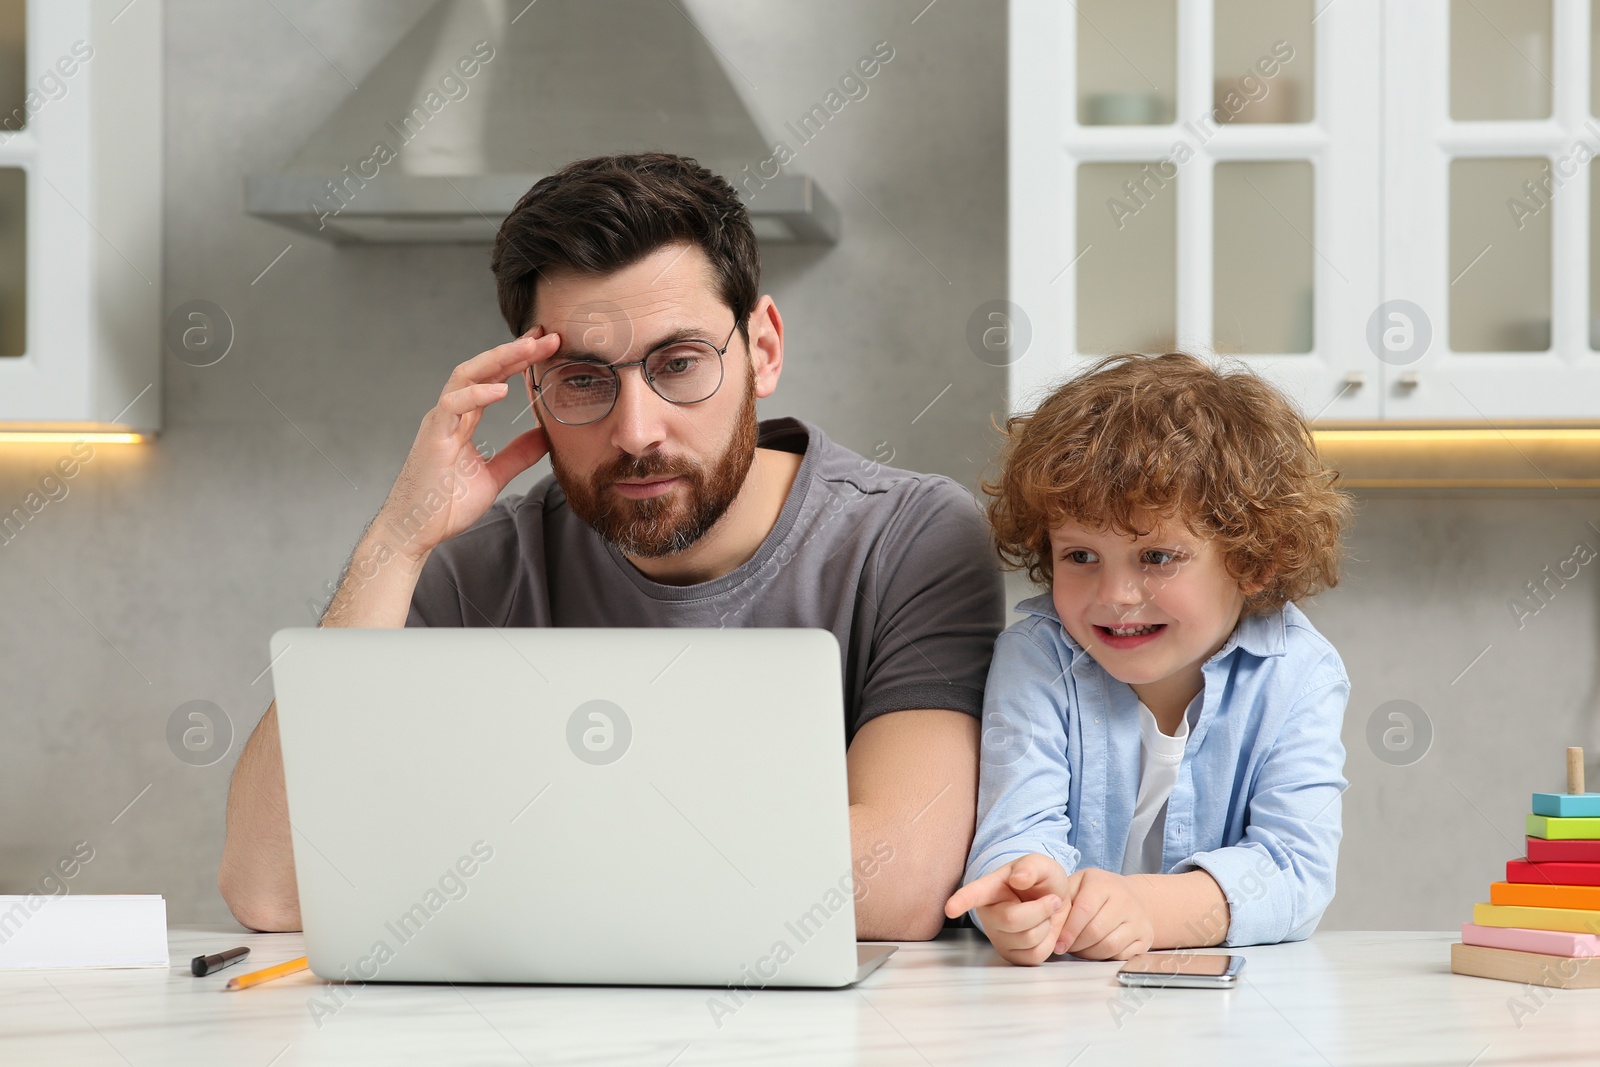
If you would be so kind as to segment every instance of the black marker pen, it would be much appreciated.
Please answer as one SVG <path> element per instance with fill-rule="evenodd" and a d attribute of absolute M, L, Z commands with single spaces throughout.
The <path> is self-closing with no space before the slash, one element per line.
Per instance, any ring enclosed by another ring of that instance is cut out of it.
<path fill-rule="evenodd" d="M 237 947 L 218 954 L 197 956 L 192 959 L 191 968 L 193 976 L 205 976 L 238 962 L 246 957 L 251 950 L 247 947 Z"/>

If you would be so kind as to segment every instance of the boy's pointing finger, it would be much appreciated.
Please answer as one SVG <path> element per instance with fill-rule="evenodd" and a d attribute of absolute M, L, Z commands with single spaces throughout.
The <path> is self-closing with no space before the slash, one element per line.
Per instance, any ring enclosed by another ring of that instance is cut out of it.
<path fill-rule="evenodd" d="M 959 889 L 947 900 L 944 913 L 950 918 L 956 918 L 974 908 L 1005 902 L 1018 900 L 1017 895 L 1006 886 L 1006 878 L 1009 874 L 1011 865 L 1009 864 L 991 872 Z"/>

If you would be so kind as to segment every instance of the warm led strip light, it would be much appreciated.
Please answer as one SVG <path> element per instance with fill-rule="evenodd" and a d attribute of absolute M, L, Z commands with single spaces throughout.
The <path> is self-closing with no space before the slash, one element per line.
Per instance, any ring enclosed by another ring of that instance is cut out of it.
<path fill-rule="evenodd" d="M 134 432 L 96 431 L 0 431 L 0 444 L 66 444 L 80 441 L 92 444 L 141 444 L 153 440 L 154 435 Z"/>
<path fill-rule="evenodd" d="M 1600 428 L 1486 428 L 1439 428 L 1313 429 L 1317 441 L 1335 443 L 1381 443 L 1408 444 L 1430 442 L 1485 443 L 1490 444 L 1508 441 L 1517 442 L 1543 442 L 1600 443 Z"/>
<path fill-rule="evenodd" d="M 1458 427 L 1392 426 L 1314 428 L 1313 434 L 1326 463 L 1339 470 L 1349 488 L 1600 488 L 1600 427 L 1523 426 L 1497 428 L 1492 426 Z"/>
<path fill-rule="evenodd" d="M 1600 444 L 1600 428 L 1535 428 L 1517 427 L 1504 429 L 1484 428 L 1418 428 L 1314 429 L 1314 435 L 1319 444 L 1383 444 L 1407 446 L 1452 443 L 1490 444 L 1511 442 L 1536 443 Z M 54 444 L 79 441 L 95 444 L 142 444 L 152 441 L 155 435 L 128 431 L 69 430 L 51 431 L 0 431 L 0 444 Z"/>

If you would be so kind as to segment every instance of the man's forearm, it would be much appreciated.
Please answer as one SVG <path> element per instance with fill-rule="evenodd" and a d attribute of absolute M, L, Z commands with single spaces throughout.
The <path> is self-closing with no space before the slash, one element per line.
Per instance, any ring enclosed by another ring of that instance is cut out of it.
<path fill-rule="evenodd" d="M 227 804 L 225 844 L 217 878 L 221 894 L 237 920 L 252 929 L 273 931 L 301 929 L 289 822 L 286 814 L 284 782 L 274 701 L 266 711 L 242 751 L 230 785 Z"/>
<path fill-rule="evenodd" d="M 263 716 L 242 751 L 229 788 L 224 851 L 218 874 L 219 889 L 235 917 L 246 926 L 264 930 L 297 930 L 301 927 L 275 701 Z M 355 551 L 335 595 L 321 621 L 322 626 L 389 628 L 403 627 L 422 563 L 395 550 L 389 541 L 373 537 L 371 529 Z"/>
<path fill-rule="evenodd" d="M 966 854 L 961 838 L 971 839 L 971 818 L 967 820 L 965 833 L 958 828 L 949 833 L 942 820 L 927 828 L 894 818 L 863 804 L 850 805 L 855 883 L 858 891 L 855 910 L 858 940 L 927 940 L 936 936 L 944 925 L 943 902 L 959 887 Z"/>
<path fill-rule="evenodd" d="M 1230 910 L 1223 891 L 1208 872 L 1197 869 L 1178 874 L 1128 876 L 1152 920 L 1154 929 L 1152 948 L 1161 949 L 1214 946 L 1223 943 L 1229 930 Z"/>
<path fill-rule="evenodd" d="M 973 834 L 978 776 L 978 721 L 971 715 L 947 709 L 912 709 L 878 715 L 861 726 L 848 749 L 851 836 L 859 898 L 855 908 L 858 940 L 914 941 L 935 938 L 944 924 L 944 903 L 960 882 Z"/>
<path fill-rule="evenodd" d="M 380 514 L 373 522 L 353 553 L 338 587 L 319 624 L 323 626 L 362 628 L 399 628 L 405 625 L 412 597 L 427 555 L 416 558 L 406 552 L 404 542 L 394 537 L 385 518 Z"/>

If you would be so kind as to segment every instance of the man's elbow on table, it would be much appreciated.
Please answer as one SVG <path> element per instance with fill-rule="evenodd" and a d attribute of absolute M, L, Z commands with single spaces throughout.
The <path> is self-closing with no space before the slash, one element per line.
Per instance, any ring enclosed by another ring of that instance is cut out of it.
<path fill-rule="evenodd" d="M 945 920 L 943 908 L 948 892 L 921 892 L 918 887 L 909 886 L 892 890 L 887 887 L 871 886 L 865 899 L 856 902 L 857 939 L 863 941 L 928 941 L 936 937 L 943 928 Z"/>
<path fill-rule="evenodd" d="M 936 909 L 931 911 L 926 910 L 887 921 L 883 930 L 875 933 L 865 928 L 858 932 L 858 940 L 908 942 L 929 941 L 937 937 L 944 927 L 944 915 Z"/>
<path fill-rule="evenodd" d="M 231 913 L 239 923 L 252 930 L 260 932 L 289 932 L 302 930 L 301 917 L 297 896 L 291 893 L 287 898 L 280 894 L 262 892 L 256 880 L 241 872 L 238 866 L 225 858 L 218 871 L 218 888 Z"/>

